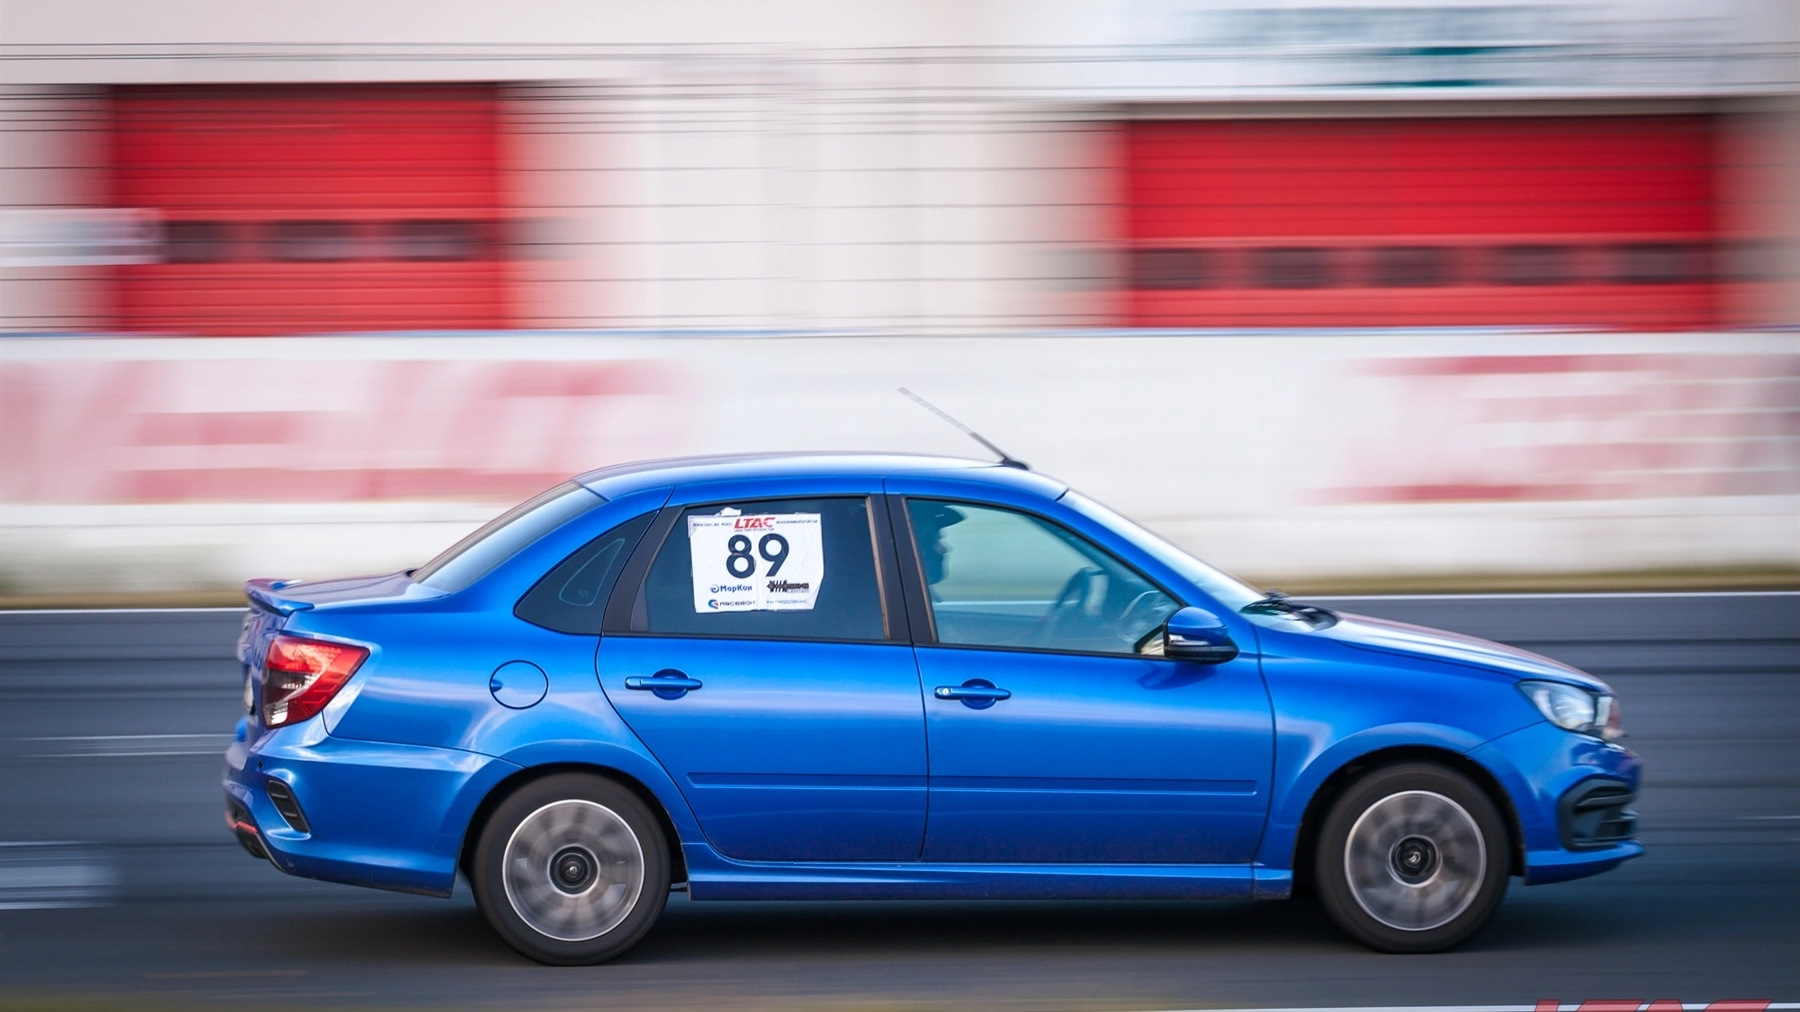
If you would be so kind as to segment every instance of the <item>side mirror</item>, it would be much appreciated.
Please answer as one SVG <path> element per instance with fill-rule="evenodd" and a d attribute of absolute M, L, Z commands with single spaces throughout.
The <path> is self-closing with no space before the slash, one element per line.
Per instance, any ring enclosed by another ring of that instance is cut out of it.
<path fill-rule="evenodd" d="M 1214 614 L 1201 608 L 1189 606 L 1181 609 L 1169 617 L 1164 627 L 1164 657 L 1194 661 L 1202 663 L 1223 663 L 1238 656 L 1239 650 L 1222 621 Z"/>

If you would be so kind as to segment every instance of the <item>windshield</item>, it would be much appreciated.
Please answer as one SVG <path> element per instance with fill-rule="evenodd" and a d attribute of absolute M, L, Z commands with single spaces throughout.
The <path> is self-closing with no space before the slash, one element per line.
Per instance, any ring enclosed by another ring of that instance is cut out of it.
<path fill-rule="evenodd" d="M 577 516 L 604 503 L 604 498 L 576 482 L 565 482 L 509 510 L 472 533 L 411 574 L 416 583 L 451 593 L 464 589 L 490 572 L 523 548 Z"/>
<path fill-rule="evenodd" d="M 1060 500 L 1083 515 L 1104 525 L 1194 584 L 1220 604 L 1235 611 L 1264 598 L 1262 592 L 1202 562 L 1113 510 L 1074 491 L 1067 491 Z"/>

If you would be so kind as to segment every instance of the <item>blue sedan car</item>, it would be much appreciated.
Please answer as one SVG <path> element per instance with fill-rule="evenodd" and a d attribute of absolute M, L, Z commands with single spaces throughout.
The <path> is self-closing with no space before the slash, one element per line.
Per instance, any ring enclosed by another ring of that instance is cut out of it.
<path fill-rule="evenodd" d="M 447 897 L 460 869 L 491 926 L 516 950 L 549 964 L 596 963 L 626 950 L 653 925 L 673 888 L 696 900 L 927 898 L 1284 898 L 1304 886 L 1351 937 L 1383 951 L 1428 952 L 1456 945 L 1481 928 L 1515 875 L 1532 885 L 1599 873 L 1643 852 L 1633 833 L 1640 761 L 1620 744 L 1619 707 L 1606 685 L 1569 666 L 1487 641 L 1314 608 L 1237 583 L 1058 481 L 1020 468 L 944 458 L 836 454 L 698 458 L 633 464 L 586 473 L 507 512 L 421 568 L 389 576 L 310 582 L 252 581 L 242 640 L 246 711 L 226 759 L 226 821 L 246 848 L 289 874 Z"/>

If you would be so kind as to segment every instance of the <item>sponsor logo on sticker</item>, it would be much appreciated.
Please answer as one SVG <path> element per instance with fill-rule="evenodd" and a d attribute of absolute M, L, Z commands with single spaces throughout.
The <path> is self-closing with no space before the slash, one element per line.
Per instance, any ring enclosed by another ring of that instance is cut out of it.
<path fill-rule="evenodd" d="M 783 580 L 769 580 L 768 585 L 769 592 L 805 592 L 811 588 L 810 582 L 798 582 Z"/>
<path fill-rule="evenodd" d="M 723 592 L 746 592 L 754 590 L 753 585 L 749 584 L 720 584 L 711 586 L 710 593 L 717 594 Z"/>
<path fill-rule="evenodd" d="M 775 516 L 744 516 L 736 519 L 734 526 L 736 530 L 773 528 L 775 524 Z"/>

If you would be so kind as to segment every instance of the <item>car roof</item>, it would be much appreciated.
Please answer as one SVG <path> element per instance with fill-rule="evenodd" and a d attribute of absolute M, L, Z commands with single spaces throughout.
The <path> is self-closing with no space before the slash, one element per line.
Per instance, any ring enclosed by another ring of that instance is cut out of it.
<path fill-rule="evenodd" d="M 906 475 L 927 475 L 1003 487 L 1056 499 L 1067 490 L 1067 486 L 1043 475 L 994 462 L 944 456 L 866 452 L 774 452 L 664 458 L 610 466 L 580 474 L 573 480 L 610 499 L 648 488 L 742 479 L 796 477 L 884 477 Z"/>

